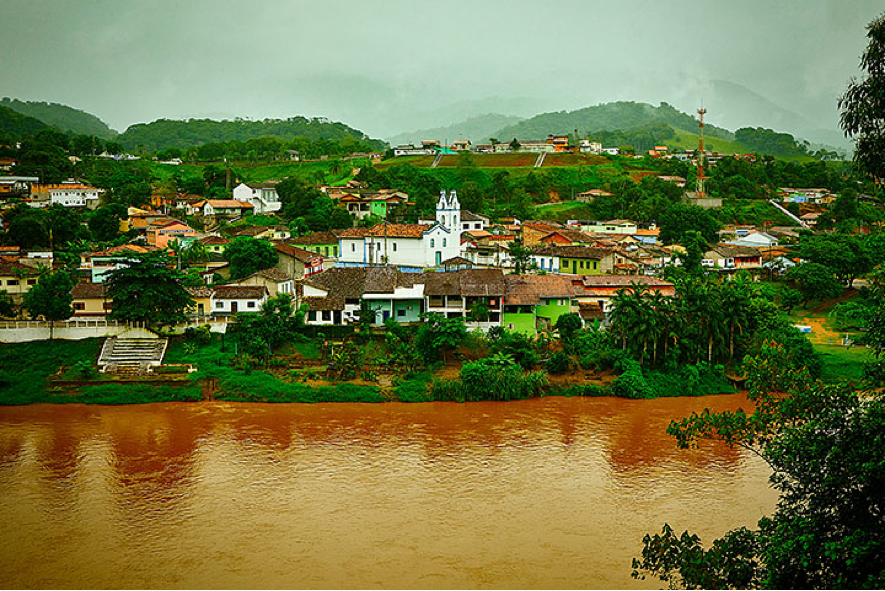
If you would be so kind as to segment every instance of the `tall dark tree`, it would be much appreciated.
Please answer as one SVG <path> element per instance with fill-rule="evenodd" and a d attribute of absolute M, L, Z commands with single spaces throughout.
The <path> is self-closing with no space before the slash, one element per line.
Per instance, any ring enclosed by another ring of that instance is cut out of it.
<path fill-rule="evenodd" d="M 660 239 L 666 244 L 681 243 L 685 233 L 689 231 L 698 231 L 708 243 L 717 242 L 717 233 L 721 226 L 719 222 L 706 210 L 696 205 L 678 203 L 670 206 L 664 212 L 659 222 L 660 228 Z"/>
<path fill-rule="evenodd" d="M 106 275 L 107 297 L 113 301 L 110 318 L 130 322 L 143 322 L 150 325 L 168 325 L 186 321 L 185 311 L 194 304 L 184 284 L 185 274 L 176 268 L 172 260 L 162 251 L 126 255 L 120 258 L 120 265 Z"/>
<path fill-rule="evenodd" d="M 846 135 L 856 140 L 854 155 L 854 160 L 862 170 L 870 175 L 880 183 L 885 179 L 885 13 L 871 22 L 867 27 L 868 45 L 862 56 L 860 65 L 866 74 L 860 79 L 851 79 L 845 94 L 838 100 L 841 111 L 841 126 Z"/>
<path fill-rule="evenodd" d="M 27 292 L 23 299 L 23 304 L 33 318 L 43 317 L 50 322 L 50 340 L 53 336 L 54 322 L 70 318 L 73 314 L 71 291 L 75 283 L 66 271 L 58 271 L 44 274 L 39 278 L 38 283 Z"/>

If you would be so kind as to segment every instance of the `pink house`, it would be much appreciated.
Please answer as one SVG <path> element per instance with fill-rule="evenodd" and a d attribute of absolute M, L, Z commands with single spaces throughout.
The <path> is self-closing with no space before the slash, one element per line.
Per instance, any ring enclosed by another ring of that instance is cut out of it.
<path fill-rule="evenodd" d="M 198 232 L 190 227 L 185 223 L 178 220 L 170 220 L 149 226 L 146 230 L 146 236 L 148 243 L 156 246 L 160 248 L 166 248 L 171 240 L 177 239 L 181 240 L 198 236 Z"/>

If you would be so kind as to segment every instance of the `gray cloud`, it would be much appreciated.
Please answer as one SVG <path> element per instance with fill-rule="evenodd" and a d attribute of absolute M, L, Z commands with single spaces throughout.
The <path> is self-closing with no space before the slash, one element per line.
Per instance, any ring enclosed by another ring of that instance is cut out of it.
<path fill-rule="evenodd" d="M 95 113 L 117 129 L 153 119 L 226 114 L 245 117 L 328 116 L 380 136 L 419 127 L 452 123 L 465 107 L 523 115 L 533 114 L 513 111 L 516 105 L 544 110 L 570 109 L 610 100 L 667 101 L 687 110 L 700 103 L 715 79 L 743 86 L 819 128 L 837 129 L 836 99 L 856 70 L 865 43 L 865 25 L 881 11 L 881 2 L 811 0 L 711 2 L 641 0 L 617 4 L 609 1 L 561 0 L 553 3 L 512 0 L 383 1 L 216 2 L 207 0 L 139 2 L 112 0 L 45 2 L 10 0 L 4 10 L 4 31 L 14 57 L 0 62 L 1 94 L 24 99 L 62 102 Z M 718 113 L 711 108 L 710 120 L 736 124 L 736 109 Z M 489 97 L 506 97 L 498 105 Z"/>

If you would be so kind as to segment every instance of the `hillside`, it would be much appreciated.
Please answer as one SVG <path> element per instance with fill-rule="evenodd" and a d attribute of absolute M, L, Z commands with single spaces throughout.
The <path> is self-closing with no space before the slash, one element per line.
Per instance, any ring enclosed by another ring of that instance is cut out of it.
<path fill-rule="evenodd" d="M 17 138 L 25 134 L 32 134 L 49 127 L 45 123 L 37 119 L 22 114 L 4 106 L 0 106 L 0 134 Z"/>
<path fill-rule="evenodd" d="M 492 113 L 476 116 L 447 126 L 425 129 L 420 129 L 412 132 L 402 133 L 388 138 L 389 143 L 393 146 L 401 144 L 415 144 L 424 139 L 437 139 L 441 141 L 461 139 L 468 139 L 475 145 L 481 143 L 487 143 L 496 131 L 504 127 L 519 123 L 524 118 Z"/>
<path fill-rule="evenodd" d="M 692 116 L 677 110 L 665 102 L 656 107 L 645 103 L 627 102 L 613 102 L 571 111 L 544 113 L 510 126 L 499 129 L 494 136 L 503 141 L 514 138 L 529 140 L 543 139 L 550 133 L 572 133 L 576 128 L 581 135 L 602 130 L 626 130 L 651 125 L 667 124 L 675 129 L 696 133 L 698 128 L 698 121 Z M 733 141 L 734 135 L 727 130 L 711 125 L 705 125 L 705 135 Z"/>
<path fill-rule="evenodd" d="M 0 105 L 23 115 L 37 119 L 48 125 L 56 127 L 63 131 L 70 131 L 78 134 L 93 135 L 106 140 L 116 137 L 116 132 L 108 127 L 103 121 L 94 115 L 85 112 L 62 104 L 32 101 L 22 101 L 6 97 L 0 101 Z"/>
<path fill-rule="evenodd" d="M 295 117 L 287 119 L 267 119 L 256 121 L 239 119 L 217 121 L 209 119 L 170 120 L 160 119 L 150 123 L 132 125 L 118 137 L 119 143 L 126 149 L 144 149 L 150 151 L 174 147 L 184 149 L 208 143 L 238 141 L 244 141 L 265 136 L 272 136 L 284 139 L 292 139 L 296 137 L 305 137 L 311 140 L 339 140 L 349 136 L 359 139 L 369 139 L 364 133 L 339 122 L 333 122 L 320 118 Z M 379 140 L 370 140 L 377 143 L 376 149 L 384 149 L 385 145 Z"/>

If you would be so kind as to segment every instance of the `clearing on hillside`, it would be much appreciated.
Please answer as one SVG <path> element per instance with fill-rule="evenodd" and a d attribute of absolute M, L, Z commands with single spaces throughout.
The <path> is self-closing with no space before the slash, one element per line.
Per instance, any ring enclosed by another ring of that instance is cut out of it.
<path fill-rule="evenodd" d="M 610 163 L 609 159 L 603 156 L 579 153 L 548 153 L 543 162 L 543 167 L 589 166 L 600 165 Z"/>

